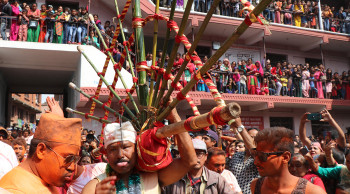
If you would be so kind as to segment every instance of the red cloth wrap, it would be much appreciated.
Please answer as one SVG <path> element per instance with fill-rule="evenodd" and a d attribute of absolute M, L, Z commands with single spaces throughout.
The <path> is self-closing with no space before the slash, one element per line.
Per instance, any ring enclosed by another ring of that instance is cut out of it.
<path fill-rule="evenodd" d="M 128 45 L 128 41 L 123 41 L 123 45 L 126 46 Z"/>
<path fill-rule="evenodd" d="M 137 77 L 133 77 L 133 83 L 137 83 L 138 82 L 138 78 Z"/>
<path fill-rule="evenodd" d="M 121 15 L 119 15 L 121 14 L 117 15 L 117 19 L 120 19 Z"/>
<path fill-rule="evenodd" d="M 107 110 L 105 108 L 106 104 L 107 103 L 103 103 L 102 108 L 106 113 Z"/>
<path fill-rule="evenodd" d="M 89 116 L 89 113 L 85 113 L 85 118 L 88 119 L 89 119 L 88 114 Z"/>
<path fill-rule="evenodd" d="M 120 72 L 122 68 L 117 62 L 115 65 L 114 63 L 114 70 L 117 70 L 117 68 Z"/>
<path fill-rule="evenodd" d="M 120 106 L 124 101 L 125 103 L 125 99 L 120 99 L 122 100 L 119 100 L 118 104 L 119 103 Z"/>
<path fill-rule="evenodd" d="M 98 76 L 101 75 L 104 77 L 105 75 L 106 74 L 102 72 L 98 72 L 97 74 Z"/>
<path fill-rule="evenodd" d="M 147 66 L 147 62 L 146 61 L 142 61 L 138 63 L 137 62 L 137 66 L 141 66 L 142 65 Z M 145 69 L 141 69 L 138 71 L 147 71 Z"/>
<path fill-rule="evenodd" d="M 171 29 L 169 30 L 171 31 L 173 27 L 177 26 L 177 23 L 173 20 L 169 20 L 167 23 L 167 28 Z"/>
<path fill-rule="evenodd" d="M 164 78 L 165 80 L 169 80 L 171 78 L 171 74 L 164 73 Z"/>
<path fill-rule="evenodd" d="M 164 168 L 168 166 L 172 161 L 171 153 L 168 148 L 168 141 L 164 138 L 160 139 L 156 137 L 156 131 L 160 128 L 164 126 L 161 122 L 156 122 L 154 128 L 146 130 L 140 134 L 137 138 L 137 155 L 138 153 L 137 162 L 137 168 L 142 171 L 149 172 L 154 172 Z"/>
<path fill-rule="evenodd" d="M 176 98 L 180 101 L 185 99 L 185 97 L 182 93 L 181 91 L 177 93 L 177 97 Z"/>
<path fill-rule="evenodd" d="M 182 43 L 180 42 L 184 41 L 188 39 L 186 37 L 182 35 L 183 36 L 176 35 L 175 38 L 175 42 L 178 43 Z"/>
<path fill-rule="evenodd" d="M 185 120 L 184 125 L 185 129 L 188 131 L 196 131 L 192 129 L 190 125 L 191 120 L 195 117 L 193 116 L 191 117 L 189 117 L 189 118 Z"/>
<path fill-rule="evenodd" d="M 215 124 L 215 123 L 211 121 L 210 117 L 210 113 L 209 113 L 206 118 L 207 122 L 212 125 Z"/>
<path fill-rule="evenodd" d="M 249 27 L 252 23 L 249 17 L 249 13 L 245 18 L 244 22 L 245 22 Z"/>
<path fill-rule="evenodd" d="M 226 123 L 226 121 L 222 119 L 220 115 L 220 111 L 222 110 L 223 106 L 221 107 L 216 107 L 213 111 L 213 119 L 215 124 L 220 125 L 225 125 Z"/>
<path fill-rule="evenodd" d="M 115 85 L 108 85 L 114 90 L 115 90 Z"/>
<path fill-rule="evenodd" d="M 155 14 L 154 13 L 153 18 L 158 20 L 163 16 L 159 14 Z"/>
<path fill-rule="evenodd" d="M 164 74 L 165 73 L 165 69 L 163 68 L 159 68 L 158 73 L 159 74 Z"/>
<path fill-rule="evenodd" d="M 96 96 L 92 96 L 88 99 L 91 101 L 94 101 L 91 99 L 96 99 Z"/>
<path fill-rule="evenodd" d="M 130 89 L 126 89 L 126 93 L 130 93 Z"/>
<path fill-rule="evenodd" d="M 173 82 L 172 81 L 171 85 L 174 89 L 179 90 L 181 89 L 179 85 L 177 83 Z"/>

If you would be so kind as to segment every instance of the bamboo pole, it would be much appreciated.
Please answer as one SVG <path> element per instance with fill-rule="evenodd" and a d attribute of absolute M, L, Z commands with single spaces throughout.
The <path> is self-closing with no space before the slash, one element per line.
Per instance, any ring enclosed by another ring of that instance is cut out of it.
<path fill-rule="evenodd" d="M 144 41 L 143 26 L 141 21 L 137 21 L 133 21 L 133 25 L 135 36 L 135 42 L 136 60 L 136 64 L 145 61 L 145 48 Z M 141 71 L 138 73 L 139 95 L 139 101 L 141 106 L 148 107 L 147 101 L 148 97 L 147 73 L 146 71 Z M 135 0 L 134 2 L 133 17 L 134 20 L 137 20 L 142 18 L 141 10 L 140 5 L 140 0 Z M 147 120 L 147 113 L 144 109 L 141 113 L 141 116 L 139 120 L 142 124 L 143 123 Z"/>
<path fill-rule="evenodd" d="M 224 43 L 216 53 L 211 57 L 210 58 L 199 71 L 200 75 L 204 75 L 221 56 L 228 50 L 231 46 L 249 27 L 249 26 L 246 22 L 247 18 L 246 20 L 242 22 L 239 26 L 233 33 Z M 269 4 L 272 0 L 263 0 L 262 2 L 258 4 L 256 8 L 249 14 L 251 18 L 255 18 L 254 17 L 259 15 Z M 179 101 L 176 97 L 170 104 L 170 105 L 165 108 L 157 118 L 157 121 L 162 121 L 169 113 L 179 102 Z M 191 79 L 191 81 L 184 87 L 182 91 L 179 91 L 184 95 L 186 95 L 192 88 L 197 82 L 196 79 Z"/>
<path fill-rule="evenodd" d="M 152 60 L 152 66 L 155 66 L 156 60 L 157 43 L 158 33 L 158 19 L 154 19 L 154 26 L 153 43 Z M 151 78 L 150 89 L 148 101 L 148 105 L 152 105 L 153 96 L 154 88 L 155 71 L 151 69 Z M 155 14 L 159 14 L 159 0 L 156 0 Z"/>
<path fill-rule="evenodd" d="M 183 121 L 177 122 L 163 127 L 157 130 L 156 135 L 159 138 L 171 137 L 174 134 L 178 134 L 187 131 L 184 126 L 186 121 L 184 119 Z M 222 108 L 220 112 L 220 115 L 221 119 L 227 122 L 231 120 L 239 117 L 241 113 L 241 108 L 238 104 L 233 102 L 234 103 L 230 103 Z M 202 129 L 211 125 L 211 123 L 209 123 L 207 118 L 209 113 L 211 112 L 209 112 L 202 115 L 196 116 L 190 123 L 191 128 L 195 130 L 198 129 L 198 130 Z"/>
<path fill-rule="evenodd" d="M 130 66 L 130 70 L 133 78 L 134 76 L 135 78 L 134 67 L 134 66 L 130 56 L 129 48 L 126 44 L 124 47 L 124 48 L 126 52 L 127 56 L 127 60 L 128 60 Z M 120 33 L 122 37 L 122 40 L 125 41 L 126 41 L 125 34 L 124 34 L 122 22 L 120 18 L 117 18 L 119 25 L 120 29 Z M 115 3 L 117 15 L 119 15 L 119 9 L 118 5 L 117 0 L 115 0 Z M 133 83 L 137 94 L 138 97 L 139 95 L 138 87 L 137 83 Z"/>
<path fill-rule="evenodd" d="M 165 44 L 164 42 L 162 53 L 163 53 L 162 57 L 161 62 L 159 65 L 160 68 L 163 68 L 165 60 L 168 47 L 169 39 L 171 30 L 172 29 L 168 28 L 167 29 L 165 40 Z M 158 90 L 159 90 L 160 80 L 162 79 L 162 75 L 159 74 L 157 77 L 157 78 L 156 82 L 153 96 L 152 105 L 154 107 L 158 106 L 159 105 L 155 103 L 157 98 Z M 170 15 L 169 17 L 169 21 L 172 21 L 174 16 L 176 4 L 176 2 L 175 0 L 172 2 Z"/>
<path fill-rule="evenodd" d="M 96 103 L 102 106 L 103 106 L 103 103 L 97 99 L 95 98 L 91 98 L 91 96 L 89 95 L 74 84 L 75 83 L 70 82 L 69 85 L 69 87 L 80 93 L 85 96 L 85 97 L 90 99 Z M 103 107 L 112 113 L 118 115 L 116 116 L 121 116 L 122 118 L 123 121 L 131 121 L 131 120 L 122 115 L 119 114 L 118 112 L 111 108 L 107 106 Z"/>
<path fill-rule="evenodd" d="M 182 36 L 187 24 L 188 19 L 191 9 L 193 2 L 193 0 L 188 0 L 185 11 L 183 15 L 183 16 L 180 27 L 178 32 L 178 36 Z M 178 49 L 180 45 L 180 43 L 175 43 L 175 44 L 172 50 L 168 63 L 166 71 L 166 74 L 172 73 L 171 72 L 175 58 L 177 54 Z M 163 80 L 162 85 L 160 90 L 155 104 L 158 105 L 156 108 L 159 108 L 159 103 L 161 100 L 164 94 L 166 88 L 167 82 L 168 81 L 164 81 Z M 174 1 L 176 0 L 172 0 Z"/>
<path fill-rule="evenodd" d="M 211 18 L 213 14 L 216 9 L 217 5 L 219 4 L 220 0 L 215 0 L 212 5 L 203 22 L 199 30 L 191 47 L 188 52 L 189 55 L 193 55 L 192 54 L 195 50 Z M 189 61 L 185 60 L 181 66 L 173 82 L 176 83 L 178 82 L 182 75 Z M 171 87 L 170 87 L 167 92 L 166 96 L 164 97 L 164 101 L 167 102 L 175 88 Z M 161 109 L 159 109 L 160 111 L 158 112 L 161 112 Z"/>
<path fill-rule="evenodd" d="M 112 87 L 107 81 L 104 77 L 104 76 L 100 74 L 98 75 L 100 78 L 108 88 L 118 100 L 121 100 L 120 96 L 118 95 Z M 79 45 L 77 48 L 78 50 L 85 58 L 93 68 L 97 74 L 98 73 L 99 73 L 98 69 L 96 67 L 89 58 L 84 52 L 84 51 Z M 130 109 L 128 108 L 124 102 L 122 102 L 121 105 L 122 105 L 133 120 L 137 120 L 136 116 L 132 113 Z"/>
<path fill-rule="evenodd" d="M 108 49 L 108 47 L 107 46 L 100 31 L 97 26 L 95 22 L 92 22 L 95 29 L 105 49 Z M 138 106 L 137 106 L 135 101 L 132 97 L 131 93 L 129 92 L 127 92 L 128 95 L 132 103 L 137 114 L 139 113 Z M 115 69 L 115 70 L 121 81 L 125 89 L 128 89 L 124 80 L 123 77 L 120 72 L 118 68 Z M 110 51 L 108 50 L 107 51 L 107 53 L 110 58 L 113 64 L 116 64 Z M 92 14 L 89 14 L 89 18 L 93 20 L 93 18 Z"/>
<path fill-rule="evenodd" d="M 94 116 L 87 114 L 89 115 L 86 115 L 88 118 L 104 123 L 111 123 L 113 122 L 104 119 L 100 119 L 99 117 Z M 66 110 L 67 112 L 77 114 L 82 116 L 86 116 L 85 115 L 85 113 L 75 110 L 71 108 L 67 107 Z"/>

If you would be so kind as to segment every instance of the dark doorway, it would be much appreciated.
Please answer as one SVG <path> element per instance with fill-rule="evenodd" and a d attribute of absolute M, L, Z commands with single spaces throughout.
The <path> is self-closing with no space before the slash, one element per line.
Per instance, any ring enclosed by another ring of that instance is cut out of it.
<path fill-rule="evenodd" d="M 293 117 L 270 117 L 270 127 L 286 127 L 286 128 L 294 130 L 293 119 Z"/>
<path fill-rule="evenodd" d="M 276 66 L 277 62 L 281 62 L 282 63 L 283 61 L 287 61 L 287 55 L 276 54 L 272 53 L 267 53 L 266 55 L 266 59 L 269 59 L 271 62 L 272 66 Z"/>
<path fill-rule="evenodd" d="M 322 64 L 322 60 L 321 59 L 309 58 L 305 58 L 305 63 L 309 63 L 310 67 L 314 67 L 320 65 L 318 64 Z"/>
<path fill-rule="evenodd" d="M 201 46 L 197 46 L 196 51 L 199 57 L 202 59 L 205 57 L 203 56 L 208 56 L 206 57 L 210 58 L 211 54 L 210 55 L 211 51 L 211 47 Z"/>
<path fill-rule="evenodd" d="M 79 2 L 75 2 L 63 1 L 50 0 L 46 0 L 46 4 L 48 5 L 52 5 L 54 8 L 54 10 L 57 10 L 60 5 L 61 7 L 62 5 L 63 9 L 67 7 L 71 9 L 70 10 L 74 9 L 78 10 L 79 8 Z M 85 5 L 80 5 L 83 6 L 87 6 Z"/>

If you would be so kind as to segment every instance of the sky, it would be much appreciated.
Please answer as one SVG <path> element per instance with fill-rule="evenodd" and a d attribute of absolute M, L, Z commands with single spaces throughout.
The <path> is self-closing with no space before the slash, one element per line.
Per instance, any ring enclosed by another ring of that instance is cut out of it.
<path fill-rule="evenodd" d="M 46 102 L 46 98 L 49 96 L 50 97 L 54 97 L 54 94 L 42 94 L 41 99 L 41 103 L 42 103 Z"/>

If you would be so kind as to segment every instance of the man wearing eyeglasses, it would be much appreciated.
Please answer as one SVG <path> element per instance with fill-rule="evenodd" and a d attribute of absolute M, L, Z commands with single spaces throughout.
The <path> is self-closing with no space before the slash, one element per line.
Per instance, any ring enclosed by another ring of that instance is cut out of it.
<path fill-rule="evenodd" d="M 191 193 L 191 194 L 214 193 L 221 194 L 228 193 L 233 193 L 228 182 L 219 174 L 215 172 L 210 170 L 206 167 L 204 165 L 206 161 L 208 156 L 206 143 L 201 140 L 197 139 L 193 139 L 192 141 L 197 157 L 197 164 L 181 179 L 177 182 L 164 188 L 162 193 L 167 194 L 186 194 Z"/>
<path fill-rule="evenodd" d="M 39 124 L 37 128 L 30 146 L 28 157 L 25 161 L 5 175 L 0 181 L 0 187 L 7 190 L 12 193 L 38 193 L 42 194 L 49 193 L 58 193 L 57 187 L 61 187 L 71 180 L 76 167 L 76 164 L 79 160 L 79 152 L 81 144 L 80 139 L 81 139 L 80 130 L 82 126 L 82 122 L 81 119 L 75 118 L 65 118 L 52 113 L 46 113 L 41 116 Z"/>
<path fill-rule="evenodd" d="M 254 179 L 251 184 L 251 191 L 253 194 L 286 193 L 313 193 L 322 194 L 326 192 L 320 187 L 312 184 L 305 179 L 294 176 L 288 171 L 288 164 L 292 157 L 294 152 L 294 144 L 293 140 L 294 134 L 292 130 L 281 127 L 274 127 L 272 128 L 266 128 L 260 131 L 255 138 L 256 148 L 251 149 L 251 153 L 254 158 L 254 162 L 262 178 Z"/>

